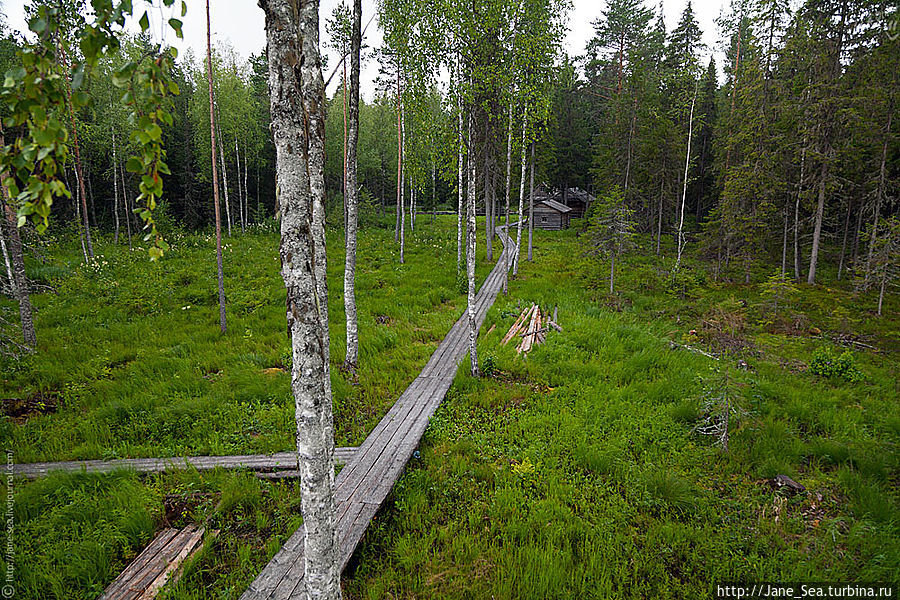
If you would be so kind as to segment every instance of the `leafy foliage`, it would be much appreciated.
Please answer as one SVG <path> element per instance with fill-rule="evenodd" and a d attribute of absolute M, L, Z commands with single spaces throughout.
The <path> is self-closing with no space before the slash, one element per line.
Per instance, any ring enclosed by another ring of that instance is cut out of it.
<path fill-rule="evenodd" d="M 843 379 L 851 383 L 857 383 L 865 380 L 865 376 L 856 365 L 854 355 L 849 351 L 845 351 L 838 355 L 834 354 L 828 347 L 820 347 L 814 353 L 809 365 L 810 372 L 823 377 Z"/>

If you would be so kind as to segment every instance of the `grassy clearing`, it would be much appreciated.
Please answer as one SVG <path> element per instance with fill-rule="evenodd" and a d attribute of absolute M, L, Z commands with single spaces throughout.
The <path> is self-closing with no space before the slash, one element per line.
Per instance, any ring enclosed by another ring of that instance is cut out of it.
<path fill-rule="evenodd" d="M 575 232 L 536 234 L 536 263 L 523 263 L 520 277 L 490 310 L 479 343 L 483 365 L 494 365 L 486 378 L 472 379 L 463 364 L 416 457 L 368 532 L 345 576 L 345 598 L 422 598 L 699 597 L 724 580 L 895 581 L 900 570 L 897 443 L 900 438 L 896 350 L 900 348 L 897 297 L 890 297 L 883 320 L 873 318 L 871 297 L 854 298 L 848 289 L 805 287 L 773 319 L 765 286 L 714 282 L 702 264 L 690 261 L 677 279 L 651 251 L 637 252 L 619 269 L 618 296 L 606 296 L 605 266 L 581 261 Z M 244 272 L 228 272 L 231 332 L 222 340 L 217 332 L 213 253 L 209 240 L 187 235 L 160 267 L 105 248 L 110 279 L 129 289 L 108 297 L 103 278 L 66 265 L 59 298 L 40 298 L 41 355 L 4 376 L 3 393 L 59 392 L 59 411 L 18 422 L 6 419 L 2 435 L 32 459 L 286 450 L 292 446 L 293 423 L 287 374 L 263 372 L 279 365 L 287 348 L 274 233 L 234 237 L 226 256 Z M 17 564 L 23 598 L 91 598 L 97 594 L 164 524 L 200 523 L 222 531 L 166 595 L 167 599 L 236 598 L 299 523 L 299 498 L 292 482 L 260 482 L 243 472 L 171 473 L 141 479 L 132 474 L 60 475 L 16 488 Z M 364 232 L 360 258 L 360 324 L 364 361 L 358 387 L 333 375 L 338 444 L 357 444 L 417 372 L 463 307 L 453 273 L 455 234 L 451 217 L 430 228 L 424 219 L 409 246 L 407 266 L 396 265 L 390 229 Z M 558 308 L 564 334 L 553 333 L 523 361 L 498 343 L 522 306 L 531 301 Z M 703 392 L 720 384 L 726 371 L 735 401 L 728 455 L 694 430 L 704 417 Z M 815 375 L 809 367 L 822 347 L 837 355 L 854 340 L 886 351 L 857 350 L 852 360 L 863 381 Z M 335 368 L 343 355 L 341 256 L 330 260 L 332 343 Z M 791 497 L 771 490 L 764 481 L 781 473 L 806 485 L 807 493 Z M 722 355 L 719 362 L 672 345 L 672 341 Z M 129 301 L 144 289 L 154 290 L 138 312 Z M 115 357 L 131 352 L 134 357 L 119 367 Z M 332 233 L 332 252 L 342 242 Z"/>
<path fill-rule="evenodd" d="M 717 581 L 896 581 L 900 571 L 898 470 L 897 365 L 895 353 L 857 352 L 853 360 L 866 379 L 858 383 L 813 375 L 806 367 L 817 349 L 852 332 L 876 346 L 897 349 L 897 317 L 875 320 L 868 312 L 871 298 L 856 299 L 846 290 L 811 288 L 784 313 L 784 323 L 803 322 L 803 331 L 771 319 L 763 286 L 714 284 L 696 262 L 676 281 L 668 279 L 651 253 L 632 256 L 621 269 L 620 296 L 607 297 L 604 266 L 579 261 L 575 231 L 537 235 L 536 263 L 523 265 L 521 277 L 490 311 L 484 328 L 498 327 L 480 339 L 480 353 L 494 362 L 493 376 L 475 380 L 463 368 L 426 434 L 420 455 L 395 489 L 382 517 L 373 524 L 346 577 L 347 598 L 590 598 L 707 598 Z M 523 361 L 499 342 L 520 308 L 531 300 L 558 310 L 564 334 L 553 333 Z M 736 397 L 728 455 L 694 430 L 704 417 L 703 393 L 727 371 Z M 790 475 L 809 490 L 794 497 L 774 492 L 765 481 L 778 474 Z M 740 323 L 725 333 L 702 321 L 721 321 L 727 305 Z M 670 345 L 670 340 L 722 353 L 719 361 Z M 749 363 L 746 371 L 734 368 L 740 359 Z"/>
<path fill-rule="evenodd" d="M 0 398 L 19 398 L 32 412 L 0 420 L 0 437 L 17 462 L 128 457 L 262 453 L 290 450 L 294 444 L 294 418 L 289 375 L 290 347 L 285 324 L 283 283 L 278 272 L 277 232 L 266 228 L 224 240 L 229 332 L 219 335 L 213 239 L 207 235 L 172 235 L 173 249 L 158 265 L 147 262 L 146 253 L 95 242 L 97 261 L 82 266 L 78 247 L 69 240 L 43 242 L 49 265 L 29 265 L 29 276 L 55 285 L 59 295 L 34 296 L 40 349 L 32 358 L 0 364 Z M 44 481 L 16 486 L 17 590 L 22 598 L 94 598 L 140 550 L 162 524 L 194 520 L 222 530 L 217 542 L 203 553 L 185 581 L 209 598 L 246 585 L 298 524 L 299 507 L 293 484 L 260 482 L 243 473 L 169 473 L 143 480 L 132 474 L 97 475 L 57 475 Z M 445 217 L 432 226 L 428 217 L 420 217 L 416 232 L 407 234 L 406 264 L 400 266 L 391 228 L 370 228 L 360 234 L 357 279 L 361 365 L 356 383 L 338 370 L 344 356 L 343 239 L 339 232 L 329 231 L 329 302 L 336 439 L 338 445 L 358 445 L 412 380 L 465 306 L 455 276 L 455 220 Z M 483 280 L 491 267 L 482 263 L 477 276 Z"/>

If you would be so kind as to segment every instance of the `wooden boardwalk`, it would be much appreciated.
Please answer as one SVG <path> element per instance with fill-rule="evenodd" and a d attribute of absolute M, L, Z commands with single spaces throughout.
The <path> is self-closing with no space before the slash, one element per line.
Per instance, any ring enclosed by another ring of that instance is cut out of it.
<path fill-rule="evenodd" d="M 181 572 L 180 568 L 184 561 L 199 548 L 205 531 L 192 525 L 182 530 L 168 528 L 159 533 L 154 539 L 126 568 L 115 581 L 106 588 L 98 600 L 150 600 L 156 596 L 167 582 L 177 580 Z"/>
<path fill-rule="evenodd" d="M 297 473 L 297 453 L 293 451 L 263 455 L 202 456 L 159 458 L 69 461 L 57 462 L 23 463 L 12 465 L 12 475 L 33 479 L 43 477 L 55 471 L 106 473 L 121 469 L 133 470 L 140 473 L 157 472 L 184 469 L 210 470 L 219 467 L 229 469 L 243 468 L 272 475 L 293 476 Z M 354 447 L 335 448 L 335 463 L 340 464 L 348 464 L 358 449 Z"/>
<path fill-rule="evenodd" d="M 429 421 L 451 385 L 460 363 L 468 351 L 468 313 L 464 312 L 438 347 L 422 371 L 374 429 L 336 479 L 338 558 L 341 562 L 341 571 L 346 566 L 370 522 L 396 482 L 419 443 Z M 302 524 L 241 596 L 241 600 L 278 600 L 300 597 L 305 567 L 303 554 L 305 533 Z M 503 254 L 510 251 L 512 242 L 502 227 L 497 232 L 505 248 L 478 293 L 476 300 L 476 324 L 480 328 L 505 279 Z"/>

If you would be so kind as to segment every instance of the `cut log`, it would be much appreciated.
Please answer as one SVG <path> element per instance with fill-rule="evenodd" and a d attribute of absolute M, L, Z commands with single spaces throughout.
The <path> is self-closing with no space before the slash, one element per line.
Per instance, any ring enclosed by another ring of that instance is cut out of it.
<path fill-rule="evenodd" d="M 503 345 L 507 344 L 516 334 L 520 329 L 527 316 L 534 310 L 534 304 L 523 310 L 506 335 L 503 339 L 501 343 Z"/>

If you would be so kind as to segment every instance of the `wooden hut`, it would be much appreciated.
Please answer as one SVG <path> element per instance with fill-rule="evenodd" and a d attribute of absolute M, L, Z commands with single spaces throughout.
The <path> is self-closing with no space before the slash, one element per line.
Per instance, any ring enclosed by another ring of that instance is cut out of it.
<path fill-rule="evenodd" d="M 559 230 L 568 228 L 572 209 L 552 199 L 548 199 L 535 202 L 533 211 L 534 219 L 534 227 L 538 229 L 551 230 Z"/>
<path fill-rule="evenodd" d="M 562 191 L 555 194 L 553 198 L 571 209 L 570 218 L 583 218 L 586 214 L 588 209 L 595 199 L 591 194 L 577 187 L 575 188 L 567 188 Z"/>

